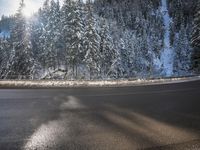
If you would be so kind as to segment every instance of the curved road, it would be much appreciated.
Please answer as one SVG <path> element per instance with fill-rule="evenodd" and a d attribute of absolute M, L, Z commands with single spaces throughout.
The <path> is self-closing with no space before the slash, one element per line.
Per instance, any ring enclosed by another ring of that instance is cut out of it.
<path fill-rule="evenodd" d="M 178 150 L 200 150 L 200 81 L 189 82 L 172 84 L 113 88 L 87 88 L 65 89 L 0 89 L 0 149 L 3 150 L 50 150 L 128 150 L 140 149 L 151 150 L 165 150 L 169 149 Z"/>

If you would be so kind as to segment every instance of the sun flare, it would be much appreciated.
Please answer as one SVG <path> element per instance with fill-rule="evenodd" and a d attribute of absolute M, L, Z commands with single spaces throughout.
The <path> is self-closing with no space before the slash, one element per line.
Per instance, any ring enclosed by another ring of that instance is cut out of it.
<path fill-rule="evenodd" d="M 29 0 L 26 0 L 25 3 L 25 5 L 23 9 L 23 15 L 26 17 L 31 17 L 33 14 L 34 13 L 37 11 L 38 7 L 37 8 L 36 4 Z"/>

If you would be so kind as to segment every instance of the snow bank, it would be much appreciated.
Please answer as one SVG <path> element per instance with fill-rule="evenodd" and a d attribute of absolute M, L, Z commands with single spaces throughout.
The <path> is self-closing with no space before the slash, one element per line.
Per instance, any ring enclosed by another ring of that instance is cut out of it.
<path fill-rule="evenodd" d="M 49 81 L 41 80 L 43 81 L 38 80 L 32 81 L 24 80 L 18 81 L 14 80 L 12 81 L 4 80 L 0 81 L 0 88 L 60 88 L 66 88 L 85 87 L 111 87 L 130 86 L 150 85 L 165 84 L 176 83 L 192 81 L 200 80 L 200 76 L 195 76 L 197 77 L 190 77 L 178 78 L 158 79 L 144 80 L 146 79 L 129 80 L 101 81 L 64 81 L 58 80 L 60 81 L 52 80 L 54 81 L 47 80 Z"/>

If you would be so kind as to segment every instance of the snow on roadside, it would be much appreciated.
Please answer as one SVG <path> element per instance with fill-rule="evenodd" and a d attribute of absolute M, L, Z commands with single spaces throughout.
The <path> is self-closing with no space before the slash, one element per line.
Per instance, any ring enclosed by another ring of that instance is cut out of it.
<path fill-rule="evenodd" d="M 147 79 L 128 80 L 122 80 L 104 81 L 65 81 L 59 80 L 61 81 L 56 80 L 48 81 L 43 80 L 27 81 L 24 80 L 20 81 L 11 81 L 5 80 L 0 81 L 0 88 L 54 88 L 58 87 L 62 88 L 67 88 L 86 87 L 117 87 L 130 86 L 149 85 L 165 84 L 176 83 L 200 80 L 200 76 L 195 76 L 197 77 L 191 77 L 177 78 L 159 79 L 145 80 Z"/>

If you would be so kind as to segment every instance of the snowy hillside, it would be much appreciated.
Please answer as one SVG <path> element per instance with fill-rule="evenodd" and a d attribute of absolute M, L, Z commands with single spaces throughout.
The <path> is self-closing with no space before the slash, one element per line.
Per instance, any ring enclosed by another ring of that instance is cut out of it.
<path fill-rule="evenodd" d="M 170 76 L 173 75 L 173 60 L 174 60 L 173 56 L 174 56 L 172 48 L 170 44 L 170 28 L 171 18 L 170 18 L 166 0 L 162 0 L 161 7 L 161 11 L 163 16 L 164 24 L 164 32 L 165 30 L 164 37 L 164 44 L 163 51 L 161 53 L 161 61 L 163 65 L 163 71 L 166 76 Z"/>
<path fill-rule="evenodd" d="M 70 0 L 66 1 L 61 5 L 58 1 L 50 0 L 46 0 L 39 10 L 32 17 L 27 18 L 23 10 L 27 8 L 23 1 L 19 4 L 19 8 L 14 17 L 2 17 L 0 24 L 0 29 L 9 27 L 9 30 L 2 30 L 0 34 L 0 79 L 66 79 L 71 80 L 82 79 L 93 80 L 135 78 L 142 78 L 165 77 L 191 75 L 195 72 L 199 65 L 199 45 L 190 42 L 193 36 L 194 40 L 198 44 L 199 31 L 197 26 L 199 17 L 198 12 L 199 7 L 196 0 L 181 0 L 177 1 L 167 0 L 149 0 L 149 2 L 138 0 L 125 0 L 121 1 L 117 0 L 96 0 L 92 1 L 88 0 L 86 2 Z"/>

